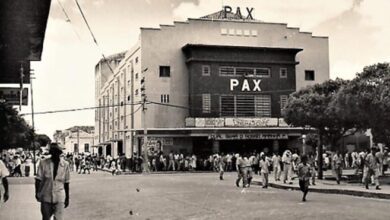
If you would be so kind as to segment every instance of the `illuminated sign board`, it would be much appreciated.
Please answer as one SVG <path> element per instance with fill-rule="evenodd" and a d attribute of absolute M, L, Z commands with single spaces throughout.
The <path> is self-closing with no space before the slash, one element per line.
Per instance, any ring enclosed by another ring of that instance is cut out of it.
<path fill-rule="evenodd" d="M 4 88 L 0 88 L 0 100 L 6 102 L 7 104 L 14 105 L 19 105 L 20 103 L 20 89 L 18 88 L 8 88 L 2 87 Z M 28 105 L 28 89 L 26 88 L 24 88 L 22 92 L 22 105 Z"/>

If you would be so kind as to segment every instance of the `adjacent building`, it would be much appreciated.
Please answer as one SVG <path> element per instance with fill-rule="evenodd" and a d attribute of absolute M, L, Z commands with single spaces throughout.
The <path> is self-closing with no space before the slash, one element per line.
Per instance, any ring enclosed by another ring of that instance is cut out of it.
<path fill-rule="evenodd" d="M 64 152 L 65 153 L 81 154 L 82 153 L 92 153 L 90 154 L 98 153 L 96 148 L 94 145 L 94 126 L 74 126 L 65 130 L 57 130 L 53 136 L 54 141 L 59 143 L 65 147 Z"/>
<path fill-rule="evenodd" d="M 185 153 L 207 154 L 212 152 L 281 151 L 285 148 L 301 148 L 302 134 L 306 132 L 303 128 L 290 127 L 283 120 L 281 116 L 288 95 L 301 88 L 328 80 L 329 76 L 329 58 L 328 37 L 313 36 L 310 32 L 303 32 L 296 28 L 292 28 L 283 23 L 270 23 L 241 17 L 236 14 L 221 11 L 216 13 L 196 19 L 189 19 L 185 22 L 176 22 L 172 25 L 162 25 L 158 28 L 141 28 L 138 42 L 124 54 L 120 53 L 98 63 L 95 70 L 96 88 L 96 105 L 100 107 L 95 112 L 95 140 L 101 154 L 114 156 L 122 154 L 129 156 L 140 153 L 144 135 L 144 127 L 147 127 L 148 147 L 155 150 L 161 145 L 163 152 L 175 151 Z M 145 115 L 142 106 L 143 96 L 147 101 Z M 109 63 L 113 71 L 107 68 Z"/>

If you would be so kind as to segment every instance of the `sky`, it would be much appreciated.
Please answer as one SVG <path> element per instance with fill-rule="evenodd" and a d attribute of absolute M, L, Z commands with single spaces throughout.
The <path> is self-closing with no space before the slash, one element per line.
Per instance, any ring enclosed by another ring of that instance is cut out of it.
<path fill-rule="evenodd" d="M 366 66 L 376 63 L 390 61 L 390 25 L 389 0 L 180 0 L 78 0 L 97 40 L 99 46 L 95 45 L 79 12 L 74 0 L 52 0 L 46 32 L 42 57 L 41 61 L 32 63 L 36 78 L 33 82 L 34 92 L 34 106 L 35 112 L 80 108 L 95 106 L 94 93 L 94 67 L 101 58 L 102 54 L 108 55 L 130 49 L 137 41 L 140 27 L 157 27 L 161 24 L 173 24 L 173 21 L 184 21 L 188 18 L 197 18 L 221 10 L 223 4 L 233 7 L 254 7 L 253 15 L 255 19 L 267 22 L 278 22 L 287 23 L 289 27 L 298 27 L 303 31 L 313 32 L 313 35 L 329 37 L 330 64 L 330 74 L 332 79 L 338 78 L 351 79 Z M 63 113 L 35 115 L 35 126 L 37 133 L 42 133 L 52 137 L 55 130 L 62 130 L 77 125 L 94 125 L 94 110 Z M 24 106 L 21 113 L 31 113 L 31 106 Z M 25 119 L 31 123 L 31 115 L 26 115 Z M 59 2 L 63 5 L 65 12 L 61 9 Z"/>

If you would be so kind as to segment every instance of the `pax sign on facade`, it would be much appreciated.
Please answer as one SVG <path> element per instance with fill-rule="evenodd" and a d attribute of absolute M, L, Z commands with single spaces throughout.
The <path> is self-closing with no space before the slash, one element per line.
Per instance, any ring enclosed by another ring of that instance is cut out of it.
<path fill-rule="evenodd" d="M 241 19 L 253 20 L 252 11 L 253 13 L 254 8 L 250 8 L 246 7 L 247 15 L 246 17 L 243 17 L 241 11 L 240 7 L 237 7 L 236 12 L 235 14 Z M 224 18 L 227 18 L 227 14 L 232 12 L 232 7 L 228 6 L 224 6 Z"/>

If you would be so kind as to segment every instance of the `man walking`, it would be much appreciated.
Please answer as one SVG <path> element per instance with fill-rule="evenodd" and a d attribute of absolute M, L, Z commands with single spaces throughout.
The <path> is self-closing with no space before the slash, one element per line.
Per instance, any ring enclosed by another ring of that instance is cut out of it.
<path fill-rule="evenodd" d="M 368 184 L 372 174 L 374 177 L 374 181 L 376 186 L 376 190 L 380 190 L 381 189 L 379 185 L 379 162 L 377 157 L 375 156 L 378 149 L 374 147 L 371 148 L 371 153 L 370 153 L 366 156 L 364 162 L 365 160 L 364 174 L 365 172 L 364 178 L 365 176 L 364 181 L 366 189 L 369 189 Z"/>
<path fill-rule="evenodd" d="M 70 170 L 68 162 L 64 160 L 61 156 L 62 152 L 62 148 L 56 143 L 51 143 L 49 151 L 51 157 L 46 159 L 41 160 L 38 167 L 35 185 L 35 196 L 37 200 L 41 203 L 41 212 L 43 220 L 49 220 L 53 215 L 55 220 L 59 220 L 63 219 L 63 210 L 68 207 L 69 203 L 69 192 Z"/>
<path fill-rule="evenodd" d="M 332 160 L 334 172 L 335 172 L 336 180 L 337 184 L 340 184 L 340 182 L 342 174 L 342 169 L 343 159 L 341 153 L 337 152 L 336 153 L 335 155 L 334 155 Z"/>
<path fill-rule="evenodd" d="M 260 170 L 262 177 L 262 188 L 267 188 L 268 186 L 268 182 L 269 166 L 269 162 L 266 158 L 265 154 L 263 154 L 259 163 Z"/>
<path fill-rule="evenodd" d="M 4 203 L 8 200 L 9 196 L 8 183 L 7 176 L 9 176 L 9 172 L 8 170 L 1 159 L 0 160 L 0 209 L 2 205 L 2 203 Z"/>
<path fill-rule="evenodd" d="M 275 153 L 274 153 L 272 158 L 272 162 L 274 175 L 274 180 L 276 181 L 280 181 L 281 169 L 281 168 L 280 164 L 281 160 L 280 156 Z"/>
<path fill-rule="evenodd" d="M 286 150 L 283 154 L 282 158 L 283 166 L 283 183 L 286 183 L 287 180 L 289 184 L 292 184 L 291 180 L 292 170 L 292 154 L 290 150 Z"/>

